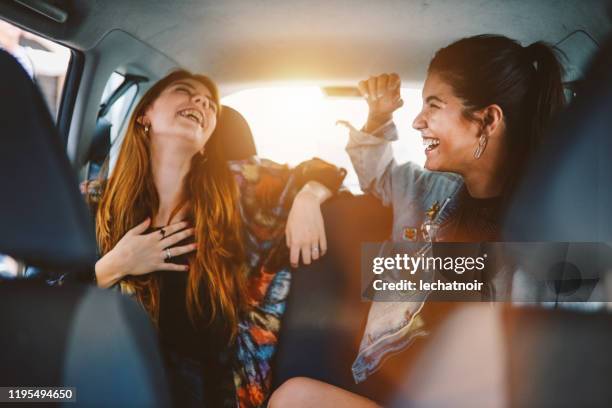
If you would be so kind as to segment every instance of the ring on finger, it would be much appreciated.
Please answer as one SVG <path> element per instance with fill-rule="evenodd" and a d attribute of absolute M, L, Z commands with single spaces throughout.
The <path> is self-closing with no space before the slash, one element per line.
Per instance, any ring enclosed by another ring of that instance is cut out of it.
<path fill-rule="evenodd" d="M 319 250 L 318 246 L 317 245 L 313 245 L 311 248 L 311 252 L 314 254 L 318 254 Z"/>
<path fill-rule="evenodd" d="M 171 249 L 167 248 L 165 250 L 165 262 L 168 262 L 172 256 L 171 255 L 170 250 Z"/>

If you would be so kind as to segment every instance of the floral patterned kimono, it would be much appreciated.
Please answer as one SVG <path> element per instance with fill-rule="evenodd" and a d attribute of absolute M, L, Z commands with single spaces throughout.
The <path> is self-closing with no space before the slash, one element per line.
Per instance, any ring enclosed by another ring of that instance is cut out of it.
<path fill-rule="evenodd" d="M 290 286 L 291 278 L 284 236 L 285 223 L 294 198 L 305 182 L 312 180 L 319 181 L 335 192 L 340 186 L 346 171 L 316 158 L 303 163 L 293 169 L 264 159 L 254 158 L 229 162 L 229 168 L 234 175 L 240 192 L 240 210 L 244 228 L 243 236 L 247 256 L 245 260 L 249 269 L 249 302 L 251 306 L 249 314 L 241 320 L 235 347 L 233 375 L 236 392 L 234 401 L 226 401 L 223 406 L 235 406 L 241 408 L 262 407 L 270 395 L 271 377 L 271 360 L 276 349 L 277 338 Z M 96 205 L 102 194 L 99 182 L 91 182 L 81 186 L 91 207 Z M 134 293 L 125 283 L 121 281 L 121 292 L 128 294 Z"/>

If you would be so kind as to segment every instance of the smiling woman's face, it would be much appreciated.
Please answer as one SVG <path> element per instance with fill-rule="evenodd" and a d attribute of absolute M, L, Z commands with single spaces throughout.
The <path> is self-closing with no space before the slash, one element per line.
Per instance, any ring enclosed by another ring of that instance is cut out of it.
<path fill-rule="evenodd" d="M 194 79 L 188 78 L 172 82 L 147 109 L 143 119 L 150 127 L 151 143 L 158 146 L 170 146 L 195 154 L 202 150 L 216 127 L 216 116 L 218 108 L 212 97 L 210 90 L 202 83 Z"/>
<path fill-rule="evenodd" d="M 478 139 L 480 135 L 480 125 L 476 122 L 465 117 L 463 113 L 464 106 L 462 100 L 454 95 L 452 88 L 438 74 L 432 73 L 427 78 L 422 92 L 423 106 L 421 111 L 414 120 L 413 127 L 421 132 L 427 158 L 424 166 L 428 169 L 434 171 L 446 171 L 464 174 L 474 160 L 474 152 L 478 144 Z"/>

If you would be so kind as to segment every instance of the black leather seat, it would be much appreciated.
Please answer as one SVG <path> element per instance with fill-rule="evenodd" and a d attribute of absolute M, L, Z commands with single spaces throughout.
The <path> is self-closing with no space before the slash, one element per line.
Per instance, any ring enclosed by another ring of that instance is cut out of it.
<path fill-rule="evenodd" d="M 392 214 L 391 208 L 382 206 L 379 200 L 369 195 L 347 196 L 337 196 L 322 207 L 328 244 L 328 252 L 324 257 L 309 266 L 301 266 L 293 271 L 291 289 L 279 335 L 279 345 L 273 364 L 273 389 L 292 377 L 303 376 L 321 380 L 349 390 L 354 385 L 351 369 L 370 303 L 362 302 L 358 294 L 361 289 L 360 255 L 362 242 L 377 242 L 386 240 L 391 236 Z"/>
<path fill-rule="evenodd" d="M 113 291 L 99 289 L 93 286 L 65 285 L 60 288 L 47 287 L 28 280 L 19 280 L 0 284 L 0 307 L 4 311 L 0 315 L 0 383 L 9 386 L 74 387 L 76 391 L 76 406 L 132 406 L 165 407 L 170 405 L 167 383 L 155 331 L 140 307 L 131 299 Z"/>
<path fill-rule="evenodd" d="M 552 129 L 542 152 L 532 164 L 510 210 L 505 227 L 505 238 L 509 241 L 549 241 L 612 242 L 612 137 L 612 74 L 612 47 L 609 41 L 597 55 L 578 91 L 578 96 Z"/>
<path fill-rule="evenodd" d="M 217 126 L 212 136 L 223 140 L 223 144 L 225 157 L 229 160 L 242 160 L 253 156 L 257 154 L 256 148 L 250 127 L 245 119 L 239 112 L 232 108 L 224 105 L 221 110 L 221 114 L 219 118 Z"/>
<path fill-rule="evenodd" d="M 561 260 L 568 265 L 561 272 L 556 288 L 567 288 L 572 297 L 560 293 L 561 297 L 570 300 L 609 300 L 609 295 L 599 293 L 606 290 L 603 278 L 610 266 L 612 252 L 612 166 L 612 38 L 597 54 L 578 91 L 578 96 L 550 130 L 547 143 L 529 169 L 510 209 L 505 225 L 504 237 L 509 241 L 538 241 L 569 242 L 568 253 L 572 250 L 591 261 L 583 266 L 572 260 L 569 255 Z M 522 257 L 521 268 L 527 273 L 526 280 L 539 280 L 542 271 L 530 270 L 527 257 Z M 605 259 L 604 268 L 598 267 Z M 571 244 L 576 243 L 601 243 L 600 244 Z M 560 296 L 554 293 L 553 301 Z M 535 300 L 551 300 L 550 297 Z"/>
<path fill-rule="evenodd" d="M 7 386 L 55 386 L 76 387 L 77 406 L 167 406 L 169 401 L 167 388 L 155 334 L 148 318 L 134 301 L 107 290 L 66 282 L 60 287 L 48 287 L 38 280 L 23 280 L 0 282 L 0 384 Z M 6 102 L 0 112 L 0 136 L 3 156 L 0 160 L 0 188 L 2 192 L 0 203 L 0 252 L 47 270 L 55 271 L 61 276 L 64 272 L 90 271 L 96 259 L 96 243 L 88 213 L 79 191 L 76 178 L 61 144 L 50 115 L 38 90 L 12 56 L 0 50 L 0 86 Z"/>
<path fill-rule="evenodd" d="M 9 54 L 2 52 L 0 59 L 0 85 L 5 102 L 0 114 L 2 157 L 0 161 L 0 186 L 2 198 L 0 202 L 0 251 L 37 266 L 65 268 L 89 268 L 96 259 L 95 239 L 88 220 L 89 215 L 80 196 L 76 177 L 61 145 L 59 136 L 41 94 L 22 69 Z"/>

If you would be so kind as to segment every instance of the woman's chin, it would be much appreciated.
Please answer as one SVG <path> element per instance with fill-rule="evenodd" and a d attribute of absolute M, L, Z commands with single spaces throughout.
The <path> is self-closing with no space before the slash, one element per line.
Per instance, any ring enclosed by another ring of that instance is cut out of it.
<path fill-rule="evenodd" d="M 424 168 L 430 171 L 440 171 L 439 169 L 440 167 L 438 162 L 435 158 L 429 157 L 428 156 L 424 164 Z"/>
<path fill-rule="evenodd" d="M 431 171 L 445 172 L 450 171 L 448 167 L 448 163 L 449 163 L 448 159 L 444 159 L 444 155 L 439 153 L 441 152 L 437 148 L 432 151 L 426 152 L 426 159 L 423 167 L 428 170 Z"/>

